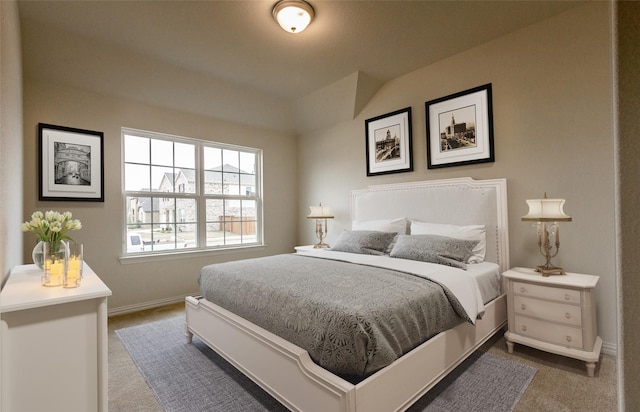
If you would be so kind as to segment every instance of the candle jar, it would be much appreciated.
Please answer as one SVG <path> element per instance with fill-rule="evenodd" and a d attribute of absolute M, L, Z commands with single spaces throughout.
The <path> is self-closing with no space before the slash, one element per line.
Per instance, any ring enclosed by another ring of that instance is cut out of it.
<path fill-rule="evenodd" d="M 58 242 L 45 242 L 43 245 L 43 251 L 44 257 L 43 262 L 44 274 L 42 277 L 42 285 L 50 287 L 63 285 L 64 281 L 64 277 L 67 269 L 67 245 L 63 240 Z"/>
<path fill-rule="evenodd" d="M 67 270 L 65 274 L 63 288 L 74 288 L 79 286 L 82 278 L 83 264 L 83 244 L 69 243 L 68 249 Z"/>

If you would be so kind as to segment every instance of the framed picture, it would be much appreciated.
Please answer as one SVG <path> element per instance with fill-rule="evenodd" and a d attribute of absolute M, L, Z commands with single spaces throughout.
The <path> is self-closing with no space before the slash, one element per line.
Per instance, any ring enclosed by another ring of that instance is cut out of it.
<path fill-rule="evenodd" d="M 409 107 L 397 111 L 365 120 L 367 176 L 413 171 L 412 148 L 411 107 Z"/>
<path fill-rule="evenodd" d="M 427 161 L 429 169 L 481 163 L 494 161 L 494 150 L 491 83 L 475 88 L 426 102 Z"/>
<path fill-rule="evenodd" d="M 89 201 L 104 202 L 103 147 L 103 132 L 98 132 L 40 123 L 38 127 L 39 141 L 39 200 Z"/>

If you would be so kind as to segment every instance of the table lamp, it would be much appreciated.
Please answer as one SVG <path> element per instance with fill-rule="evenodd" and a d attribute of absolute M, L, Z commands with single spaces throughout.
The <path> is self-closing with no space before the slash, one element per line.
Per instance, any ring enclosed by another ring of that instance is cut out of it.
<path fill-rule="evenodd" d="M 552 274 L 565 275 L 565 271 L 560 267 L 553 266 L 549 260 L 557 255 L 560 247 L 558 222 L 563 221 L 570 221 L 573 219 L 564 213 L 563 208 L 565 201 L 564 199 L 548 199 L 546 193 L 543 199 L 536 199 L 526 200 L 529 210 L 527 215 L 522 217 L 522 221 L 532 221 L 536 222 L 537 229 L 538 247 L 541 253 L 546 259 L 546 264 L 536 267 L 536 271 L 542 274 L 543 277 L 547 277 Z M 552 254 L 553 247 L 550 241 L 550 233 L 555 239 L 555 252 Z"/>
<path fill-rule="evenodd" d="M 310 206 L 311 213 L 306 217 L 309 219 L 316 219 L 316 235 L 320 241 L 312 247 L 316 248 L 329 248 L 330 246 L 323 241 L 327 233 L 327 219 L 331 219 L 335 217 L 331 214 L 328 206 L 323 206 L 321 202 L 318 206 Z"/>

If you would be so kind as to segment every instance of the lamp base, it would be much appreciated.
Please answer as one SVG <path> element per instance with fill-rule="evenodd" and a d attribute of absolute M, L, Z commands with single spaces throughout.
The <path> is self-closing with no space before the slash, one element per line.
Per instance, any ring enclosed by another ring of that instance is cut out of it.
<path fill-rule="evenodd" d="M 537 272 L 541 273 L 543 277 L 547 277 L 550 275 L 566 275 L 565 271 L 562 268 L 549 265 L 546 265 L 542 266 L 537 266 L 535 270 Z"/>
<path fill-rule="evenodd" d="M 318 243 L 313 245 L 313 248 L 330 248 L 330 245 L 326 243 L 322 242 L 320 242 Z"/>

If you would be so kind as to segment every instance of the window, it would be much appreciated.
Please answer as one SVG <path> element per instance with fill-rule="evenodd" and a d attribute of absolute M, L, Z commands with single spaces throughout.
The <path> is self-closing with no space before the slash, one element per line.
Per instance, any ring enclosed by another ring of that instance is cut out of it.
<path fill-rule="evenodd" d="M 131 129 L 122 128 L 124 154 L 123 181 L 125 204 L 125 239 L 123 247 L 125 254 L 146 254 L 262 245 L 261 192 L 261 150 Z"/>

